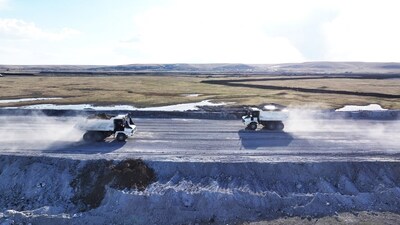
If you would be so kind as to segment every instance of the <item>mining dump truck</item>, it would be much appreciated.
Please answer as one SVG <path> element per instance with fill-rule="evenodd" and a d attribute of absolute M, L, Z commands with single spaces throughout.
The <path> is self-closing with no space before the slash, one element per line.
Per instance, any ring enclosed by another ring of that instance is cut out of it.
<path fill-rule="evenodd" d="M 263 110 L 256 108 L 252 107 L 247 109 L 246 115 L 242 117 L 242 121 L 248 130 L 256 130 L 258 125 L 261 124 L 265 129 L 272 130 L 282 130 L 284 129 L 284 125 L 283 121 L 287 119 L 288 117 L 286 112 L 279 109 L 274 108 L 272 109 Z"/>
<path fill-rule="evenodd" d="M 132 137 L 136 130 L 136 126 L 133 121 L 128 114 L 122 115 L 113 116 L 105 114 L 99 114 L 92 116 L 88 117 L 86 121 L 78 126 L 80 129 L 85 131 L 83 138 L 84 141 L 93 142 L 99 142 L 112 135 L 118 141 L 125 141 L 128 137 Z"/>

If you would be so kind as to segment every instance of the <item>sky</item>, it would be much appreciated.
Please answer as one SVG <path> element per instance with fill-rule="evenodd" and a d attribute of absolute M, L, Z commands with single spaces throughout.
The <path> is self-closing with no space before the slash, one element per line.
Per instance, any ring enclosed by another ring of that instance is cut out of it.
<path fill-rule="evenodd" d="M 247 0 L 65 0 L 0 0 L 0 64 L 35 65 L 73 64 L 78 65 L 113 65 L 143 63 L 240 63 L 265 64 L 316 61 L 355 61 L 378 62 L 400 62 L 400 12 L 400 0 Z"/>

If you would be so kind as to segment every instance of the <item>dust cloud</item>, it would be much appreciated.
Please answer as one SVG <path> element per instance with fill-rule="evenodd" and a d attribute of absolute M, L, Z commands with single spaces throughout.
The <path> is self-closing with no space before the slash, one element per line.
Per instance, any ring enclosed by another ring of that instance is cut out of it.
<path fill-rule="evenodd" d="M 23 150 L 23 149 L 40 150 L 52 148 L 58 148 L 68 144 L 80 141 L 83 132 L 75 126 L 85 119 L 81 117 L 51 117 L 40 114 L 34 114 L 36 115 L 22 116 L 0 116 L 0 146 L 3 152 Z"/>
<path fill-rule="evenodd" d="M 349 134 L 355 138 L 353 139 L 364 139 L 381 143 L 384 145 L 389 145 L 400 146 L 400 121 L 394 120 L 389 121 L 381 120 L 358 120 L 335 118 L 331 115 L 317 110 L 309 110 L 302 108 L 293 108 L 288 110 L 288 119 L 285 124 L 285 131 L 293 133 L 297 136 L 311 132 L 318 134 L 319 132 L 324 133 L 335 133 L 340 136 L 340 133 Z"/>

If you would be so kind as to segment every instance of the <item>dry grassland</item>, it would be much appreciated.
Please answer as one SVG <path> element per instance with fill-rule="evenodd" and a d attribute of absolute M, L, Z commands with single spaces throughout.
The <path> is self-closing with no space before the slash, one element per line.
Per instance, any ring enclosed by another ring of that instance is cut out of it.
<path fill-rule="evenodd" d="M 139 76 L 68 76 L 48 77 L 44 76 L 32 77 L 14 76 L 0 78 L 0 99 L 12 99 L 38 97 L 60 97 L 64 99 L 2 104 L 0 106 L 14 106 L 44 103 L 68 104 L 91 103 L 97 105 L 122 104 L 129 104 L 139 107 L 156 106 L 199 101 L 207 99 L 218 102 L 232 102 L 236 105 L 255 105 L 267 103 L 275 103 L 284 105 L 299 106 L 310 105 L 322 108 L 335 108 L 347 104 L 361 104 L 378 103 L 387 108 L 400 109 L 400 98 L 380 98 L 376 97 L 335 94 L 307 93 L 291 90 L 271 90 L 262 88 L 240 87 L 202 83 L 205 80 L 220 80 L 232 78 L 213 78 L 182 76 Z M 297 80 L 255 81 L 242 82 L 246 84 L 269 85 L 291 87 L 313 88 L 329 90 L 347 90 L 363 92 L 364 91 L 400 95 L 400 79 L 388 79 L 384 80 L 368 79 L 316 79 L 314 80 Z M 187 97 L 186 94 L 201 94 L 197 97 Z"/>

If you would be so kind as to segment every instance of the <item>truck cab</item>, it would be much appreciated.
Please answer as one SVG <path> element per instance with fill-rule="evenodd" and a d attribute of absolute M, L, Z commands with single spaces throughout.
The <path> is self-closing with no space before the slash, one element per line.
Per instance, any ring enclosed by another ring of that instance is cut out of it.
<path fill-rule="evenodd" d="M 136 126 L 131 118 L 127 115 L 119 115 L 113 118 L 115 119 L 113 121 L 114 125 L 114 134 L 115 138 L 119 141 L 125 141 L 127 137 L 132 137 L 136 130 Z"/>
<path fill-rule="evenodd" d="M 258 109 L 254 108 L 249 108 L 246 110 L 246 114 L 243 116 L 242 117 L 242 121 L 246 126 L 250 124 L 252 122 L 256 122 L 258 123 L 260 112 Z"/>

